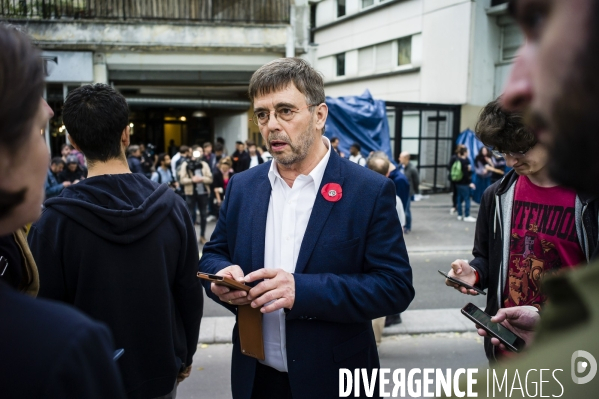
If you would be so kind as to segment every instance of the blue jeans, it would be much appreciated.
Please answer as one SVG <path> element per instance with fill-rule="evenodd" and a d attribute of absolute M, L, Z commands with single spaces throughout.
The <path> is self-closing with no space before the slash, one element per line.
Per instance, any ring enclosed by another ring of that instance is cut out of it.
<path fill-rule="evenodd" d="M 470 192 L 471 190 L 469 185 L 456 185 L 457 193 L 457 210 L 458 216 L 462 216 L 462 202 L 466 201 L 465 202 L 464 217 L 470 217 L 470 204 L 471 206 Z"/>
<path fill-rule="evenodd" d="M 411 212 L 411 208 L 410 203 L 411 205 L 411 200 L 409 197 L 404 210 L 405 216 L 405 224 L 404 228 L 408 230 L 411 230 L 412 221 Z"/>

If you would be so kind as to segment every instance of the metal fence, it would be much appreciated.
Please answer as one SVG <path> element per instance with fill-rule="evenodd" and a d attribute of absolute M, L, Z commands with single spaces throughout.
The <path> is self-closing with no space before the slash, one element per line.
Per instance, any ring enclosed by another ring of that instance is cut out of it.
<path fill-rule="evenodd" d="M 90 19 L 119 20 L 159 20 L 213 22 L 270 23 L 290 23 L 290 0 L 0 0 L 0 17 L 4 18 L 49 20 Z"/>

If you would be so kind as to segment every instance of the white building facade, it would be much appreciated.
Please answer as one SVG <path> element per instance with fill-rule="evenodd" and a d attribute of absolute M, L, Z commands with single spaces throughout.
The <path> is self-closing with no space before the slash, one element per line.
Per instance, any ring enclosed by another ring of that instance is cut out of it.
<path fill-rule="evenodd" d="M 409 151 L 414 155 L 424 181 L 432 188 L 446 188 L 447 172 L 445 168 L 451 154 L 453 142 L 459 131 L 474 127 L 478 114 L 483 106 L 500 94 L 516 51 L 522 40 L 519 30 L 507 16 L 507 0 L 323 0 L 312 3 L 313 22 L 312 33 L 314 53 L 309 53 L 311 60 L 324 75 L 326 94 L 333 97 L 362 94 L 367 88 L 373 97 L 387 102 L 393 152 L 396 158 L 400 151 Z"/>

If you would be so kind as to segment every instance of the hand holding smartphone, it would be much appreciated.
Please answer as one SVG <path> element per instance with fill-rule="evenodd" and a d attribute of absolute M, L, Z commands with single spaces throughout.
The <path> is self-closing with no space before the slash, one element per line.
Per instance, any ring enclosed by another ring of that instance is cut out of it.
<path fill-rule="evenodd" d="M 483 329 L 491 336 L 496 338 L 510 350 L 514 352 L 519 352 L 524 348 L 525 344 L 524 340 L 502 325 L 491 321 L 491 316 L 486 313 L 472 303 L 468 303 L 461 311 L 461 313 Z"/>
<path fill-rule="evenodd" d="M 486 295 L 486 293 L 482 290 L 454 277 L 449 276 L 448 274 L 440 270 L 437 271 L 442 275 L 448 280 L 453 283 L 471 290 L 473 290 L 482 295 Z"/>
<path fill-rule="evenodd" d="M 252 288 L 231 278 L 208 273 L 198 272 L 197 275 L 199 278 L 210 281 L 216 284 L 216 285 L 225 286 L 233 290 L 240 290 L 248 292 Z"/>

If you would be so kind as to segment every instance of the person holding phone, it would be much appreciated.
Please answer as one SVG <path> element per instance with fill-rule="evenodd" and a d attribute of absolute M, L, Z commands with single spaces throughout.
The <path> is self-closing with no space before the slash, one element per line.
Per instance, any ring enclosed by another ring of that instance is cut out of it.
<path fill-rule="evenodd" d="M 587 262 L 597 247 L 598 227 L 598 203 L 589 197 L 557 184 L 550 176 L 547 168 L 548 154 L 547 149 L 538 144 L 534 133 L 525 126 L 521 113 L 503 111 L 498 100 L 489 103 L 482 111 L 476 127 L 476 134 L 483 143 L 504 157 L 508 165 L 514 168 L 502 180 L 495 183 L 486 190 L 482 199 L 477 222 L 472 261 L 455 259 L 448 274 L 478 288 L 486 289 L 488 293 L 486 313 L 495 317 L 491 321 L 501 322 L 522 337 L 528 344 L 532 341 L 531 326 L 516 322 L 521 319 L 527 322 L 538 321 L 538 313 L 547 299 L 540 288 L 544 276 Z M 511 355 L 497 339 L 490 339 L 484 330 L 480 328 L 479 333 L 485 337 L 485 350 L 489 360 L 493 361 Z M 475 291 L 446 280 L 446 284 L 454 287 L 464 294 L 477 295 Z"/>
<path fill-rule="evenodd" d="M 264 362 L 242 355 L 238 327 L 234 327 L 231 382 L 233 399 L 298 399 L 339 397 L 339 368 L 361 368 L 370 373 L 380 366 L 371 320 L 404 311 L 414 297 L 411 268 L 395 206 L 396 200 L 395 187 L 391 180 L 340 157 L 323 134 L 328 113 L 322 76 L 301 58 L 279 58 L 259 68 L 250 79 L 249 94 L 253 107 L 252 123 L 257 125 L 274 160 L 236 174 L 229 180 L 219 219 L 211 239 L 204 247 L 199 269 L 203 272 L 234 278 L 253 287 L 248 293 L 203 281 L 207 294 L 219 304 L 237 314 L 237 307 L 249 304 L 263 313 Z"/>

